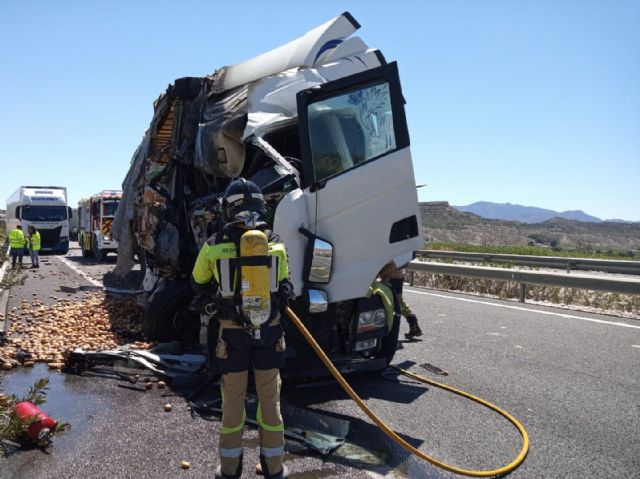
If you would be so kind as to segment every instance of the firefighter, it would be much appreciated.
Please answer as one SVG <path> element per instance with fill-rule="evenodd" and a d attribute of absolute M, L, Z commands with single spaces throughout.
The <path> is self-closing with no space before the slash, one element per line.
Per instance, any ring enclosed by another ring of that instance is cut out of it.
<path fill-rule="evenodd" d="M 280 411 L 279 401 L 281 382 L 279 372 L 284 363 L 285 342 L 281 323 L 282 309 L 293 296 L 293 289 L 288 279 L 288 267 L 285 247 L 276 235 L 266 230 L 265 215 L 265 203 L 260 188 L 252 182 L 240 177 L 229 184 L 222 199 L 224 227 L 207 240 L 200 251 L 193 269 L 192 280 L 197 293 L 215 293 L 216 311 L 212 319 L 220 324 L 215 356 L 221 374 L 222 416 L 219 445 L 220 463 L 216 473 L 217 478 L 240 478 L 242 471 L 242 439 L 245 417 L 245 400 L 249 366 L 253 367 L 258 401 L 257 420 L 259 424 L 260 464 L 265 477 L 277 479 L 288 477 L 282 462 L 284 451 L 284 427 Z M 251 242 L 257 238 L 258 243 L 263 240 L 264 256 L 250 251 Z M 261 273 L 262 277 L 258 284 L 251 284 Z M 248 277 L 251 269 L 255 275 Z"/>
<path fill-rule="evenodd" d="M 19 223 L 16 227 L 9 232 L 10 250 L 12 261 L 12 269 L 16 269 L 15 268 L 17 260 L 19 268 L 22 268 L 23 262 L 24 249 L 26 244 L 24 234 L 22 230 L 22 227 Z"/>
<path fill-rule="evenodd" d="M 394 262 L 388 262 L 382 269 L 379 275 L 382 281 L 390 286 L 396 296 L 397 299 L 400 306 L 401 315 L 405 317 L 409 326 L 409 331 L 405 334 L 405 338 L 410 339 L 420 336 L 423 334 L 418 324 L 418 321 L 416 316 L 404 300 L 402 294 L 404 279 L 406 273 L 404 269 L 398 269 Z"/>
<path fill-rule="evenodd" d="M 39 262 L 39 254 L 41 247 L 41 235 L 34 226 L 28 226 L 28 230 L 29 234 L 27 240 L 31 261 L 32 265 L 31 267 L 32 269 L 40 267 Z"/>

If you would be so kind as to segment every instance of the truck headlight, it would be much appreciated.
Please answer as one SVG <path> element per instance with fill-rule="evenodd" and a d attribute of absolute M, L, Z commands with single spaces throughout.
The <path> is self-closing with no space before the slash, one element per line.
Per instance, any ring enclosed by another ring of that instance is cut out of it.
<path fill-rule="evenodd" d="M 376 347 L 378 339 L 376 338 L 372 338 L 374 339 L 370 339 L 356 342 L 354 348 L 356 352 L 358 352 L 371 349 L 375 347 Z"/>
<path fill-rule="evenodd" d="M 358 317 L 358 324 L 357 333 L 361 333 L 374 330 L 380 328 L 384 327 L 386 324 L 386 314 L 384 309 L 375 309 L 377 310 L 365 311 L 361 312 Z"/>

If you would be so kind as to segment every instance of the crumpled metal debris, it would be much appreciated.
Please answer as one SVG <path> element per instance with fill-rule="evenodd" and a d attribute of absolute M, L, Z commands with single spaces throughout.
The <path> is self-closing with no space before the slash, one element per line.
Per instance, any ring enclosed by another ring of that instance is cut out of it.
<path fill-rule="evenodd" d="M 307 447 L 324 455 L 330 454 L 345 443 L 350 427 L 349 421 L 332 417 L 328 415 L 298 407 L 282 399 L 281 404 L 281 412 L 285 429 L 285 436 L 303 443 Z M 190 402 L 191 407 L 199 412 L 209 414 L 213 413 L 221 414 L 222 398 L 215 398 Z M 248 394 L 246 400 L 246 422 L 258 427 L 256 417 L 258 402 L 257 396 Z"/>

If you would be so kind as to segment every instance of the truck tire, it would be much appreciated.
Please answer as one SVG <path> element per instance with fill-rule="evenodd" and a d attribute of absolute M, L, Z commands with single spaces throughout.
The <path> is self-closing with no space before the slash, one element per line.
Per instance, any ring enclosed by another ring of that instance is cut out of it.
<path fill-rule="evenodd" d="M 92 247 L 93 257 L 96 262 L 100 262 L 104 260 L 106 253 L 104 250 L 99 249 L 97 240 L 95 236 L 94 236 L 92 240 Z"/>
<path fill-rule="evenodd" d="M 179 340 L 189 340 L 197 342 L 199 330 L 199 318 L 193 318 L 188 309 L 193 296 L 193 292 L 188 281 L 173 281 L 160 291 L 155 293 L 152 301 L 145 312 L 143 325 L 145 334 L 149 340 L 164 342 Z M 195 324 L 191 323 L 195 320 Z"/>
<path fill-rule="evenodd" d="M 400 311 L 400 307 L 396 296 L 394 293 L 394 321 L 391 330 L 388 335 L 383 338 L 381 344 L 381 348 L 378 357 L 385 357 L 387 366 L 389 366 L 395 356 L 397 349 L 401 318 Z"/>

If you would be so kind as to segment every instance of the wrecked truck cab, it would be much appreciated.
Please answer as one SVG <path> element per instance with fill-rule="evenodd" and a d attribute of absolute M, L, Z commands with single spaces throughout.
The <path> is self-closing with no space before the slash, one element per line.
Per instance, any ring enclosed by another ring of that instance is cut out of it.
<path fill-rule="evenodd" d="M 399 309 L 394 296 L 386 286 L 375 282 L 380 269 L 390 261 L 401 267 L 410 261 L 423 242 L 403 98 L 396 63 L 387 63 L 379 50 L 371 49 L 359 38 L 351 36 L 360 26 L 347 12 L 286 45 L 241 64 L 220 69 L 208 77 L 178 79 L 154 104 L 154 118 L 134 156 L 123 186 L 124 194 L 112 228 L 120 246 L 116 271 L 122 274 L 132 267 L 135 254 L 145 259 L 144 289 L 147 293 L 146 329 L 151 338 L 198 340 L 199 318 L 192 306 L 189 279 L 200 246 L 223 226 L 219 201 L 230 180 L 241 175 L 259 184 L 265 196 L 269 227 L 285 241 L 291 278 L 297 297 L 292 307 L 341 371 L 384 369 L 395 353 L 399 324 Z M 310 347 L 292 325 L 285 325 L 288 342 L 286 374 L 307 376 L 324 371 Z"/>

